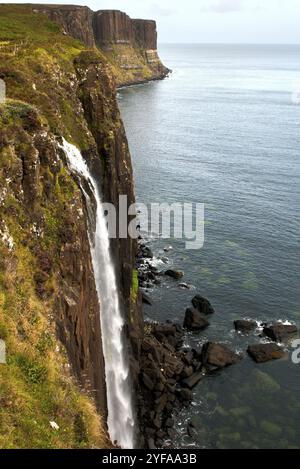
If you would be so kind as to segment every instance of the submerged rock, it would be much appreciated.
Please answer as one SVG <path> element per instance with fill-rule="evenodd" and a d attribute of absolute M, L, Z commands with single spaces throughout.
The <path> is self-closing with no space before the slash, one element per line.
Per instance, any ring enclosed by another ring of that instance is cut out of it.
<path fill-rule="evenodd" d="M 202 316 L 200 312 L 195 309 L 189 308 L 188 308 L 185 313 L 185 317 L 183 325 L 183 327 L 190 331 L 198 331 L 203 330 L 209 326 L 210 324 L 206 319 L 206 318 Z"/>
<path fill-rule="evenodd" d="M 176 270 L 172 269 L 170 269 L 165 272 L 165 275 L 175 279 L 177 280 L 182 278 L 184 275 L 185 274 L 181 271 Z"/>
<path fill-rule="evenodd" d="M 297 335 L 298 330 L 296 326 L 291 324 L 287 325 L 279 322 L 267 326 L 263 328 L 263 333 L 272 340 L 276 342 L 284 342 L 290 340 L 296 333 Z"/>
<path fill-rule="evenodd" d="M 192 303 L 193 307 L 201 313 L 205 315 L 210 315 L 214 313 L 214 310 L 210 302 L 205 298 L 199 295 L 197 295 L 192 299 Z"/>
<path fill-rule="evenodd" d="M 250 333 L 250 332 L 254 331 L 257 327 L 257 322 L 252 320 L 236 320 L 238 321 L 234 321 L 234 324 L 235 330 L 244 334 Z"/>
<path fill-rule="evenodd" d="M 263 363 L 274 360 L 281 359 L 285 354 L 284 350 L 275 343 L 268 343 L 266 344 L 261 344 L 253 345 L 248 347 L 247 352 L 253 360 L 257 363 Z"/>
<path fill-rule="evenodd" d="M 272 393 L 277 392 L 280 390 L 280 386 L 278 382 L 271 376 L 267 373 L 260 370 L 261 369 L 256 369 L 252 374 L 251 378 L 251 382 L 253 386 L 254 391 L 260 393 L 268 394 Z"/>
<path fill-rule="evenodd" d="M 242 359 L 242 356 L 232 351 L 226 346 L 222 344 L 208 342 L 203 345 L 202 352 L 202 362 L 204 366 L 219 368 L 223 368 L 235 364 Z"/>

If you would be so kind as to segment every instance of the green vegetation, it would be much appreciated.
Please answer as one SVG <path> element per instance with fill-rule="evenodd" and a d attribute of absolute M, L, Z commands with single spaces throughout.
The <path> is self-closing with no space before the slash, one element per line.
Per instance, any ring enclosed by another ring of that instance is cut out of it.
<path fill-rule="evenodd" d="M 145 52 L 124 44 L 110 44 L 109 48 L 104 51 L 103 52 L 109 62 L 118 85 L 121 85 L 125 83 L 131 83 L 135 81 L 145 81 L 151 79 L 153 73 L 147 64 L 145 57 Z"/>
<path fill-rule="evenodd" d="M 51 131 L 64 135 L 82 148 L 87 148 L 90 143 L 86 130 L 82 122 L 82 112 L 79 108 L 79 102 L 71 85 L 76 79 L 76 72 L 73 61 L 85 48 L 80 42 L 62 34 L 58 25 L 50 22 L 44 14 L 34 13 L 29 5 L 1 5 L 0 26 L 0 78 L 5 79 L 8 98 L 23 102 L 24 113 L 28 103 L 38 109 L 43 122 L 47 122 Z M 14 119 L 14 109 L 12 104 L 9 109 L 10 117 Z M 21 112 L 20 105 L 17 105 L 17 111 Z"/>
<path fill-rule="evenodd" d="M 69 232 L 66 227 L 73 228 L 76 218 L 76 205 L 80 206 L 81 196 L 80 191 L 61 162 L 46 161 L 35 169 L 36 140 L 40 135 L 53 133 L 63 135 L 84 150 L 95 144 L 87 128 L 75 87 L 77 76 L 74 61 L 85 49 L 81 43 L 62 34 L 58 26 L 50 22 L 45 15 L 32 13 L 30 5 L 0 5 L 0 76 L 6 83 L 8 100 L 0 106 L 0 338 L 6 341 L 7 364 L 0 364 L 0 448 L 71 448 L 110 447 L 103 422 L 97 412 L 93 399 L 81 389 L 70 373 L 70 368 L 65 350 L 57 338 L 54 317 L 56 295 L 60 287 L 58 276 L 59 250 L 63 240 L 68 241 L 74 230 Z M 53 265 L 51 272 L 45 273 L 39 266 L 39 255 L 46 256 Z M 32 164 L 32 173 L 27 183 L 23 184 L 24 170 L 22 163 Z M 51 141 L 43 154 L 47 161 L 51 152 Z M 101 52 L 91 51 L 101 61 Z M 41 233 L 36 231 L 38 225 Z"/>
<path fill-rule="evenodd" d="M 132 303 L 136 303 L 137 298 L 139 289 L 138 272 L 136 269 L 133 269 L 132 274 L 132 278 L 131 295 L 131 299 Z"/>

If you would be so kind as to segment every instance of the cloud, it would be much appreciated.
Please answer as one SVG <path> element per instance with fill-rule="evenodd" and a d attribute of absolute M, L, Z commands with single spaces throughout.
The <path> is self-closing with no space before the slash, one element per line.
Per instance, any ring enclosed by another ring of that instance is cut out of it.
<path fill-rule="evenodd" d="M 160 5 L 156 3 L 152 3 L 149 7 L 148 10 L 148 14 L 153 15 L 159 16 L 163 16 L 167 17 L 172 15 L 177 12 L 176 11 L 176 10 L 168 8 L 164 8 L 160 6 Z"/>
<path fill-rule="evenodd" d="M 225 13 L 235 12 L 240 11 L 244 9 L 244 0 L 213 0 L 212 2 L 210 1 L 205 4 L 201 6 L 201 10 L 206 12 Z"/>

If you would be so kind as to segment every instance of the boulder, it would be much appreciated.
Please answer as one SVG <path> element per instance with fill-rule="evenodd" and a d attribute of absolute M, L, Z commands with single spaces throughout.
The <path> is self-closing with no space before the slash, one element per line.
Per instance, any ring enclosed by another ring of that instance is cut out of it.
<path fill-rule="evenodd" d="M 201 313 L 195 309 L 191 308 L 188 308 L 185 313 L 185 317 L 183 326 L 188 330 L 193 331 L 198 331 L 203 330 L 209 326 L 210 325 L 208 321 L 207 321 L 205 317 L 203 317 Z"/>
<path fill-rule="evenodd" d="M 237 363 L 242 357 L 238 354 L 232 351 L 226 346 L 222 344 L 208 342 L 203 345 L 201 358 L 204 366 L 212 367 L 217 369 L 226 367 Z"/>
<path fill-rule="evenodd" d="M 185 274 L 181 271 L 176 270 L 172 269 L 170 269 L 165 272 L 165 275 L 177 280 L 181 279 L 184 275 Z"/>
<path fill-rule="evenodd" d="M 281 323 L 278 322 L 264 327 L 263 332 L 267 337 L 276 342 L 284 342 L 290 340 L 298 331 L 296 326 L 294 325 L 288 325 Z"/>
<path fill-rule="evenodd" d="M 204 373 L 199 371 L 199 372 L 194 373 L 186 379 L 182 380 L 181 385 L 190 389 L 193 389 L 200 381 L 204 379 L 205 375 Z"/>
<path fill-rule="evenodd" d="M 274 360 L 283 358 L 285 354 L 284 350 L 275 343 L 267 343 L 265 344 L 260 344 L 252 345 L 248 347 L 247 352 L 253 360 L 257 363 L 263 363 Z"/>
<path fill-rule="evenodd" d="M 153 253 L 151 249 L 148 247 L 146 246 L 142 248 L 142 253 L 143 257 L 149 259 L 153 259 Z"/>
<path fill-rule="evenodd" d="M 257 323 L 256 321 L 248 320 L 236 320 L 238 321 L 234 321 L 234 324 L 235 330 L 244 334 L 247 334 L 253 331 L 257 328 Z"/>
<path fill-rule="evenodd" d="M 208 300 L 203 297 L 199 295 L 197 295 L 192 299 L 192 303 L 193 307 L 201 313 L 205 315 L 210 315 L 214 313 L 214 310 L 211 304 Z"/>

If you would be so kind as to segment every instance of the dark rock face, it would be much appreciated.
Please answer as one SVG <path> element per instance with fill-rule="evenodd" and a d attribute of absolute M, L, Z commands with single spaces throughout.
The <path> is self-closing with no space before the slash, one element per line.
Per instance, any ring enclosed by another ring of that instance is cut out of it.
<path fill-rule="evenodd" d="M 234 324 L 235 330 L 244 334 L 247 334 L 253 331 L 257 328 L 257 324 L 256 321 L 244 320 L 236 320 L 238 321 L 234 321 Z"/>
<path fill-rule="evenodd" d="M 212 306 L 208 300 L 203 297 L 199 295 L 197 295 L 192 299 L 192 303 L 195 309 L 199 311 L 201 313 L 205 315 L 210 315 L 214 313 L 214 310 Z"/>
<path fill-rule="evenodd" d="M 156 22 L 152 20 L 132 19 L 125 13 L 118 10 L 101 10 L 94 12 L 87 7 L 83 6 L 65 5 L 41 5 L 37 4 L 32 7 L 34 11 L 45 13 L 51 20 L 56 22 L 60 25 L 66 33 L 81 41 L 89 47 L 93 47 L 96 44 L 102 46 L 109 44 L 126 44 L 146 50 L 157 50 L 157 37 Z"/>
<path fill-rule="evenodd" d="M 11 134 L 9 129 L 0 132 L 6 135 L 6 142 L 1 146 L 1 151 L 10 151 L 14 155 L 16 168 L 11 174 L 14 195 L 26 215 L 27 226 L 35 222 L 36 230 L 42 233 L 45 239 L 48 235 L 46 220 L 42 215 L 45 206 L 54 219 L 59 216 L 62 221 L 62 226 L 56 230 L 55 241 L 47 250 L 40 239 L 31 232 L 26 241 L 31 247 L 36 264 L 36 271 L 34 275 L 36 292 L 39 298 L 48 302 L 52 308 L 58 337 L 65 346 L 72 369 L 82 387 L 90 391 L 95 398 L 99 409 L 105 414 L 106 410 L 106 395 L 99 315 L 99 308 L 90 253 L 84 200 L 79 188 L 73 193 L 73 204 L 67 204 L 60 208 L 61 202 L 55 199 L 56 189 L 58 185 L 62 193 L 68 189 L 69 182 L 58 177 L 58 173 L 63 166 L 58 157 L 57 147 L 54 136 L 40 124 L 36 115 L 36 124 L 29 129 L 24 120 L 23 127 L 15 127 Z M 51 278 L 55 278 L 58 286 L 55 296 L 47 282 Z M 16 213 L 15 224 L 20 223 Z"/>
<path fill-rule="evenodd" d="M 93 23 L 95 39 L 96 42 L 99 46 L 111 43 L 122 44 L 132 44 L 134 40 L 133 22 L 130 17 L 126 14 L 120 11 L 116 10 L 101 10 L 94 13 L 93 18 Z"/>
<path fill-rule="evenodd" d="M 190 308 L 189 307 L 186 311 L 185 316 L 183 327 L 191 331 L 198 331 L 203 330 L 209 326 L 209 322 L 197 310 Z"/>
<path fill-rule="evenodd" d="M 68 5 L 33 5 L 33 11 L 38 11 L 47 14 L 49 19 L 61 25 L 64 31 L 71 36 L 81 41 L 89 47 L 93 47 L 95 43 L 93 31 L 93 12 L 88 7 Z"/>
<path fill-rule="evenodd" d="M 294 325 L 286 325 L 282 323 L 274 323 L 274 324 L 264 327 L 263 332 L 264 334 L 272 340 L 276 342 L 284 342 L 290 340 L 298 331 L 297 327 Z"/>
<path fill-rule="evenodd" d="M 204 344 L 202 350 L 202 362 L 204 366 L 219 368 L 223 368 L 235 364 L 240 361 L 242 357 L 234 352 L 224 345 L 210 342 Z"/>
<path fill-rule="evenodd" d="M 92 57 L 88 51 L 82 53 L 75 64 L 80 86 L 80 97 L 88 127 L 94 138 L 97 147 L 85 155 L 96 178 L 99 182 L 104 200 L 113 204 L 118 214 L 120 209 L 119 202 L 119 196 L 127 194 L 127 209 L 135 200 L 131 159 L 124 127 L 120 115 L 116 98 L 115 83 L 107 67 L 96 57 Z M 127 326 L 126 332 L 133 346 L 134 354 L 131 360 L 133 385 L 137 384 L 139 354 L 143 331 L 143 316 L 141 312 L 141 299 L 139 294 L 133 302 L 131 295 L 132 277 L 137 251 L 137 242 L 130 237 L 111 240 L 112 253 L 115 261 L 117 278 L 119 286 L 121 302 Z M 108 124 L 103 127 L 103 121 Z"/>
<path fill-rule="evenodd" d="M 148 50 L 157 50 L 157 37 L 156 22 L 151 20 L 145 20 L 135 19 L 131 21 L 133 22 L 134 39 L 137 46 L 143 49 Z"/>
<path fill-rule="evenodd" d="M 247 351 L 251 358 L 257 363 L 263 363 L 274 360 L 280 359 L 284 357 L 285 353 L 277 344 L 272 343 L 269 343 L 265 344 L 261 344 L 253 345 L 248 347 Z"/>

